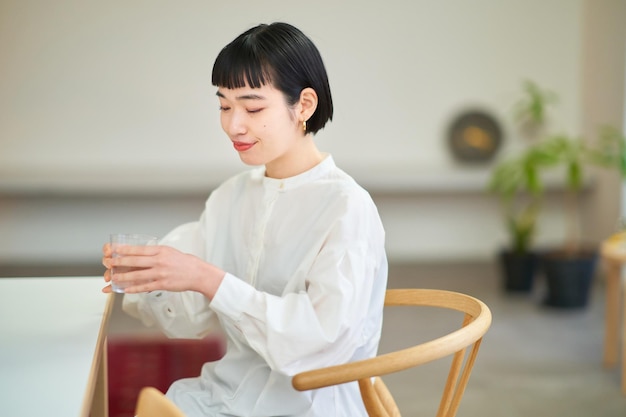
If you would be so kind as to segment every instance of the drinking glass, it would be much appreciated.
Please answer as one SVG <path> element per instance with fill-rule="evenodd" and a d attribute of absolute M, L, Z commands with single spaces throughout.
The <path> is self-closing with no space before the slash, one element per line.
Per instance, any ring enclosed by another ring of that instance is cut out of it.
<path fill-rule="evenodd" d="M 116 249 L 120 246 L 125 245 L 135 246 L 152 245 L 156 245 L 158 241 L 158 238 L 147 234 L 133 234 L 117 233 L 110 235 L 110 240 L 112 251 L 112 256 L 115 257 L 121 256 L 116 253 Z M 111 269 L 111 287 L 113 292 L 120 293 L 124 293 L 124 289 L 133 283 L 116 284 L 113 279 L 114 275 L 118 273 L 128 272 L 133 270 L 133 268 L 127 267 L 117 267 Z"/>

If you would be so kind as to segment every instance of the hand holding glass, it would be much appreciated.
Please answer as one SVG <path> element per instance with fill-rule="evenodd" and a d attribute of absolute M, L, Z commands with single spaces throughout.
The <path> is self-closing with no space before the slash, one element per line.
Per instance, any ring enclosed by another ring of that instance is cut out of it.
<path fill-rule="evenodd" d="M 153 236 L 142 234 L 110 234 L 110 240 L 111 248 L 113 257 L 119 257 L 116 253 L 116 248 L 122 245 L 136 246 L 155 245 L 158 243 L 158 238 Z M 124 283 L 123 285 L 117 284 L 113 281 L 113 278 L 116 273 L 121 273 L 130 271 L 134 268 L 126 267 L 117 267 L 115 268 L 111 268 L 111 288 L 113 292 L 120 293 L 124 293 L 124 288 L 130 286 L 132 283 Z"/>

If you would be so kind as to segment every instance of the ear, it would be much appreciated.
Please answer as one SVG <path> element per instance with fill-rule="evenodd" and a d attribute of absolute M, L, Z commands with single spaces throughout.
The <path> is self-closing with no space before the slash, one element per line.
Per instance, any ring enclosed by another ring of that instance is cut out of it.
<path fill-rule="evenodd" d="M 301 90 L 298 106 L 298 113 L 297 115 L 300 122 L 308 120 L 314 113 L 317 107 L 318 102 L 318 98 L 317 94 L 313 88 L 308 87 Z"/>

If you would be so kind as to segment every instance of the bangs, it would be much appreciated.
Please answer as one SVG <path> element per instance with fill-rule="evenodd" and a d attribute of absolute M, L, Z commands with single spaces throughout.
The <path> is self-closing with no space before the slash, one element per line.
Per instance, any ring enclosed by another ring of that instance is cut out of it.
<path fill-rule="evenodd" d="M 220 52 L 214 64 L 212 74 L 212 85 L 230 89 L 241 88 L 247 85 L 252 88 L 259 88 L 264 85 L 272 83 L 269 66 L 266 60 L 259 56 L 258 51 L 255 51 L 247 45 L 242 45 L 238 47 L 230 47 L 230 44 Z"/>

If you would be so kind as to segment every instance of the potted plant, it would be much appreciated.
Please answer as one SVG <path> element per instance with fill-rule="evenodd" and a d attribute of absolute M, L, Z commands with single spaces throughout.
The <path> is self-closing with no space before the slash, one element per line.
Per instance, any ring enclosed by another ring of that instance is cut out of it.
<path fill-rule="evenodd" d="M 492 171 L 488 186 L 488 191 L 498 197 L 509 238 L 509 245 L 499 251 L 499 262 L 502 273 L 503 289 L 508 292 L 528 292 L 532 290 L 538 259 L 537 252 L 532 248 L 543 197 L 544 187 L 539 173 L 544 165 L 550 162 L 538 148 L 526 147 L 521 155 L 508 158 L 497 164 Z M 514 106 L 514 120 L 521 135 L 528 140 L 535 140 L 545 128 L 547 107 L 556 101 L 554 94 L 548 91 L 544 91 L 531 81 L 525 81 L 523 87 L 524 94 Z"/>
<path fill-rule="evenodd" d="M 597 166 L 613 169 L 617 168 L 626 179 L 626 139 L 616 128 L 605 127 L 594 142 L 588 142 L 582 138 L 559 134 L 545 134 L 548 106 L 557 100 L 553 93 L 543 90 L 530 80 L 524 83 L 524 96 L 516 105 L 516 120 L 521 132 L 534 135 L 534 140 L 525 147 L 519 156 L 507 159 L 494 167 L 488 187 L 489 191 L 499 196 L 510 239 L 509 246 L 501 251 L 499 256 L 503 272 L 504 288 L 509 291 L 531 291 L 538 259 L 546 277 L 548 290 L 546 304 L 559 307 L 581 307 L 586 305 L 595 269 L 597 248 L 582 243 L 580 235 L 580 199 L 588 167 Z M 543 251 L 539 255 L 533 248 L 533 239 L 535 235 L 544 193 L 544 174 L 548 171 L 556 171 L 564 176 L 565 191 L 566 237 L 563 246 Z"/>
<path fill-rule="evenodd" d="M 498 195 L 509 238 L 509 245 L 499 252 L 499 260 L 502 273 L 503 288 L 510 292 L 530 292 L 532 288 L 537 264 L 537 256 L 532 247 L 541 206 L 543 193 L 543 188 L 538 176 L 538 162 L 536 158 L 536 153 L 530 151 L 519 157 L 507 160 L 497 165 L 493 171 L 489 185 L 490 192 Z"/>
<path fill-rule="evenodd" d="M 542 268 L 546 277 L 547 290 L 546 305 L 568 308 L 584 307 L 588 303 L 589 292 L 595 273 L 597 254 L 597 246 L 583 243 L 580 231 L 580 200 L 587 169 L 592 166 L 596 166 L 619 170 L 623 177 L 626 172 L 625 138 L 616 128 L 606 127 L 601 130 L 599 137 L 592 143 L 583 139 L 564 135 L 556 135 L 549 137 L 536 145 L 536 149 L 544 155 L 544 166 L 550 168 L 560 168 L 565 180 L 565 208 L 566 232 L 564 244 L 560 247 L 543 252 L 541 258 Z"/>

